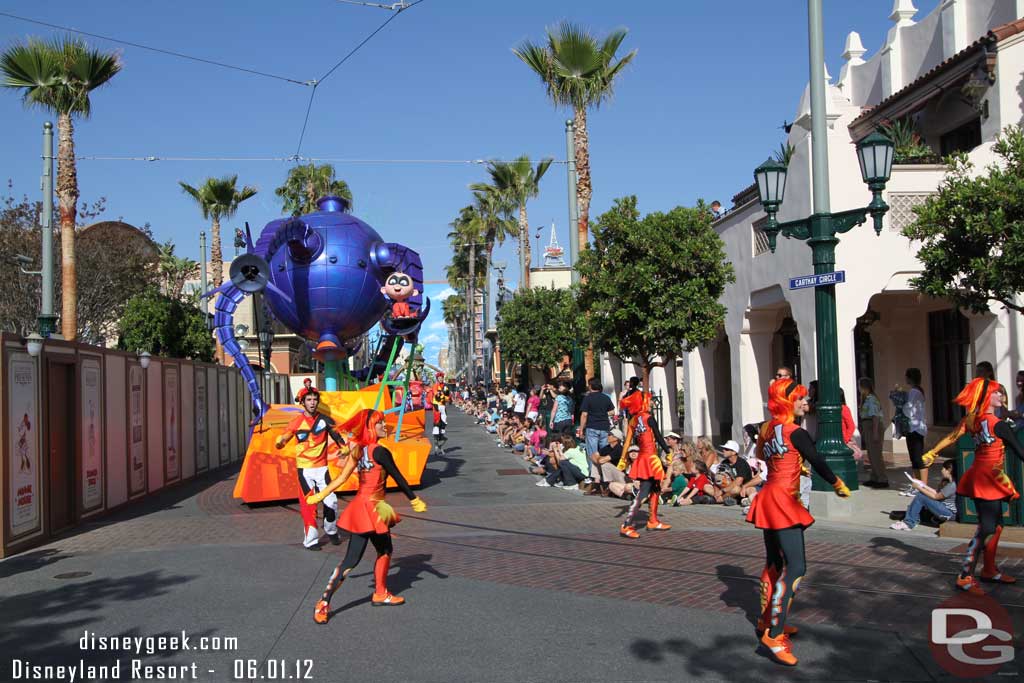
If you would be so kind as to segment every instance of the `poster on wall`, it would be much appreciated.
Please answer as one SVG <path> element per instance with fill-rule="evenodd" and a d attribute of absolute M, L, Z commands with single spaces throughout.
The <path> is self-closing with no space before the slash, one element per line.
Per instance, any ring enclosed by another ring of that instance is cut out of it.
<path fill-rule="evenodd" d="M 230 459 L 230 441 L 229 436 L 230 428 L 228 407 L 229 403 L 228 394 L 228 376 L 226 371 L 218 372 L 218 401 L 217 408 L 218 424 L 214 427 L 219 439 L 219 460 L 220 464 L 226 464 Z"/>
<path fill-rule="evenodd" d="M 80 364 L 81 372 L 81 436 L 82 490 L 82 507 L 85 512 L 102 506 L 103 498 L 102 430 L 103 426 L 101 374 L 100 360 L 83 356 Z"/>
<path fill-rule="evenodd" d="M 180 441 L 178 428 L 180 420 L 178 368 L 174 366 L 164 366 L 164 413 L 165 478 L 168 482 L 178 479 L 180 475 Z"/>
<path fill-rule="evenodd" d="M 36 398 L 37 378 L 35 361 L 25 354 L 13 354 L 9 365 L 8 410 L 10 468 L 9 515 L 11 536 L 15 537 L 38 529 L 40 525 L 40 505 L 39 498 L 40 482 L 38 441 L 39 427 Z"/>
<path fill-rule="evenodd" d="M 146 482 L 145 459 L 143 386 L 144 371 L 140 365 L 130 365 L 129 372 L 129 478 L 129 495 L 141 494 L 145 489 Z"/>
<path fill-rule="evenodd" d="M 209 457 L 207 441 L 207 402 L 206 379 L 206 369 L 197 366 L 195 374 L 195 425 L 196 435 L 195 439 L 196 457 L 196 465 L 197 471 L 202 471 L 207 469 L 209 465 Z"/>

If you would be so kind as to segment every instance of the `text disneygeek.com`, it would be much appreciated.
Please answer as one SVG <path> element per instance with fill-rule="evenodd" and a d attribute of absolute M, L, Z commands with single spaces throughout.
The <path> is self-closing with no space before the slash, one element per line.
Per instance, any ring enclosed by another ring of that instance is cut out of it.
<path fill-rule="evenodd" d="M 151 636 L 103 635 L 85 630 L 78 643 L 80 653 L 77 660 L 58 664 L 18 658 L 11 659 L 11 681 L 101 681 L 120 680 L 129 681 L 162 680 L 313 680 L 313 662 L 309 659 L 236 659 L 214 665 L 192 661 L 171 663 L 163 661 L 169 654 L 196 652 L 231 652 L 239 649 L 238 638 L 222 636 L 190 636 L 184 629 L 180 633 Z M 95 653 L 112 653 L 113 660 Z M 150 656 L 159 657 L 161 661 L 153 661 Z"/>

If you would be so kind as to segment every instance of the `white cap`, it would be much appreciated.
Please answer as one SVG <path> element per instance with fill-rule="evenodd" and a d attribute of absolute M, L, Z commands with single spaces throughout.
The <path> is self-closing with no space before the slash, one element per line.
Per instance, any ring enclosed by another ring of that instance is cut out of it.
<path fill-rule="evenodd" d="M 740 447 L 735 440 L 730 440 L 723 444 L 718 448 L 721 450 L 729 450 L 734 452 L 738 454 L 740 451 Z"/>

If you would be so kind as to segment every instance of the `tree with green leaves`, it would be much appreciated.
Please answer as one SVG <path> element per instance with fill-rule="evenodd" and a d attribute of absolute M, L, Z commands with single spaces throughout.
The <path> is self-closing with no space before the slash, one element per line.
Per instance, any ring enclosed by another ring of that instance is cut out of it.
<path fill-rule="evenodd" d="M 61 331 L 66 340 L 75 340 L 77 333 L 78 300 L 75 249 L 76 207 L 80 194 L 77 180 L 73 117 L 88 118 L 91 112 L 90 93 L 110 81 L 122 69 L 118 54 L 92 50 L 80 39 L 68 36 L 47 41 L 30 38 L 27 43 L 15 43 L 0 56 L 0 70 L 3 86 L 21 91 L 24 104 L 30 107 L 39 107 L 57 116 L 58 124 L 58 141 L 56 191 L 58 199 L 61 241 Z"/>
<path fill-rule="evenodd" d="M 118 348 L 130 351 L 147 351 L 155 355 L 173 358 L 183 358 L 211 362 L 214 356 L 214 344 L 207 328 L 204 314 L 199 308 L 186 302 L 163 295 L 155 287 L 129 300 L 120 321 Z"/>
<path fill-rule="evenodd" d="M 526 206 L 528 200 L 537 197 L 539 193 L 539 182 L 550 166 L 553 160 L 549 158 L 543 159 L 534 167 L 528 156 L 524 155 L 511 162 L 494 161 L 488 162 L 488 169 L 493 185 L 473 184 L 470 189 L 488 194 L 499 194 L 507 207 L 518 209 L 518 238 L 520 246 L 520 262 L 521 282 L 523 287 L 529 287 L 529 270 L 531 259 L 529 235 L 530 231 Z"/>
<path fill-rule="evenodd" d="M 316 200 L 325 196 L 337 196 L 347 201 L 347 208 L 352 209 L 353 197 L 350 187 L 345 180 L 335 178 L 335 168 L 330 164 L 317 165 L 312 163 L 298 166 L 290 170 L 284 184 L 275 189 L 275 194 L 283 200 L 283 212 L 296 216 L 317 211 Z"/>
<path fill-rule="evenodd" d="M 548 28 L 546 45 L 526 41 L 512 52 L 538 75 L 547 89 L 548 96 L 556 106 L 570 107 L 573 111 L 575 128 L 574 139 L 576 168 L 578 177 L 577 192 L 579 207 L 579 241 L 581 250 L 588 241 L 589 208 L 592 194 L 591 173 L 589 161 L 589 137 L 587 125 L 587 110 L 592 107 L 597 108 L 612 97 L 615 82 L 625 67 L 636 55 L 635 49 L 616 61 L 616 53 L 627 35 L 627 29 L 616 29 L 603 39 L 599 39 L 580 26 L 569 22 L 563 22 L 553 29 Z"/>
<path fill-rule="evenodd" d="M 514 363 L 549 368 L 558 364 L 566 353 L 570 353 L 573 345 L 583 331 L 583 321 L 572 290 L 537 287 L 518 290 L 514 296 L 502 306 L 497 328 L 502 352 L 502 360 Z"/>
<path fill-rule="evenodd" d="M 208 178 L 197 188 L 179 180 L 180 186 L 186 194 L 193 198 L 200 209 L 204 219 L 211 220 L 211 257 L 212 279 L 215 287 L 219 287 L 223 281 L 223 258 L 220 225 L 222 219 L 228 219 L 234 216 L 240 204 L 257 193 L 257 188 L 247 186 L 237 189 L 237 174 L 220 178 Z"/>
<path fill-rule="evenodd" d="M 635 195 L 615 200 L 613 207 L 594 223 L 594 243 L 582 250 L 577 266 L 581 276 L 579 307 L 588 313 L 587 322 L 590 334 L 598 347 L 641 365 L 646 387 L 652 367 L 661 366 L 679 354 L 711 342 L 724 322 L 726 309 L 720 302 L 727 284 L 735 281 L 733 267 L 726 259 L 724 244 L 711 226 L 712 215 L 701 201 L 696 208 L 678 207 L 666 213 L 657 212 L 641 217 Z"/>
<path fill-rule="evenodd" d="M 901 231 L 908 238 L 921 243 L 917 256 L 923 266 L 922 274 L 910 281 L 916 289 L 931 296 L 946 298 L 957 306 L 978 313 L 988 312 L 993 301 L 1013 311 L 1024 312 L 1019 296 L 1024 287 L 1024 131 L 1018 126 L 1008 126 L 998 138 L 993 148 L 1001 163 L 991 165 L 980 175 L 975 174 L 966 154 L 954 155 L 948 159 L 948 171 L 937 192 L 914 209 L 917 219 Z"/>
<path fill-rule="evenodd" d="M 164 294 L 175 299 L 182 299 L 185 282 L 197 274 L 200 263 L 187 257 L 176 256 L 174 241 L 169 241 L 159 246 L 159 271 L 161 283 L 161 288 Z"/>

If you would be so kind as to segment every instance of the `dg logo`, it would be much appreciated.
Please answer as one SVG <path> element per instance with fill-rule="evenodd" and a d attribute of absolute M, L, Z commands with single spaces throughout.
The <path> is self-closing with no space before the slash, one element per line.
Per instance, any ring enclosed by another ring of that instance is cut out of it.
<path fill-rule="evenodd" d="M 991 596 L 978 596 L 962 593 L 942 603 L 932 611 L 929 632 L 929 645 L 935 661 L 947 671 L 957 677 L 977 679 L 995 674 L 1003 665 L 1014 660 L 1013 627 L 1009 613 Z"/>

